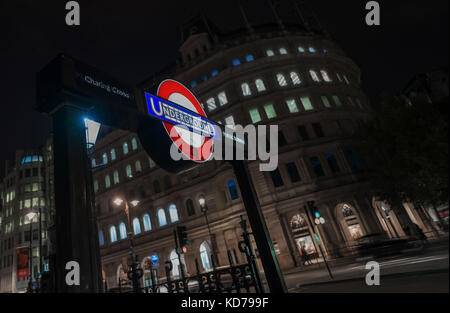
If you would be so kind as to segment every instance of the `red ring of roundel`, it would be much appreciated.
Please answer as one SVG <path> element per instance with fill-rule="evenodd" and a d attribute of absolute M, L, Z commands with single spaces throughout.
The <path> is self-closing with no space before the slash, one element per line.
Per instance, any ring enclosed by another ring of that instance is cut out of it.
<path fill-rule="evenodd" d="M 206 118 L 206 114 L 198 101 L 194 95 L 185 86 L 178 82 L 173 80 L 165 80 L 159 85 L 157 93 L 158 97 L 168 100 L 171 94 L 176 92 L 181 94 L 187 98 L 194 106 L 198 114 Z M 211 157 L 212 153 L 212 138 L 206 136 L 204 142 L 200 147 L 196 148 L 192 147 L 191 148 L 187 157 L 193 161 L 198 162 L 205 162 Z M 168 134 L 171 139 L 177 146 L 182 153 L 185 154 L 182 150 L 182 144 L 178 144 L 179 140 L 186 144 L 190 145 L 184 141 L 180 136 L 176 130 L 174 132 L 178 135 L 170 136 L 172 128 L 176 125 L 166 122 L 162 122 Z M 203 155 L 202 150 L 206 144 L 210 145 L 210 149 L 208 149 L 205 156 Z M 200 156 L 200 159 L 194 157 L 194 155 Z"/>

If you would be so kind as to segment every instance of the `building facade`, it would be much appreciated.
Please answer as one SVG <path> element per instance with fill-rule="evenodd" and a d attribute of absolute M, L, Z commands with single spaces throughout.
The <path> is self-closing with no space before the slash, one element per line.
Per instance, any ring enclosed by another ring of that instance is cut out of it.
<path fill-rule="evenodd" d="M 52 178 L 52 155 L 51 140 L 43 148 L 30 150 L 17 150 L 14 161 L 6 161 L 5 174 L 1 190 L 0 231 L 0 292 L 4 293 L 15 292 L 25 292 L 28 287 L 30 272 L 32 279 L 32 283 L 36 282 L 43 271 L 48 270 L 48 259 L 42 256 L 48 255 L 49 246 L 47 237 L 48 217 L 53 203 Z M 25 267 L 28 271 L 28 276 L 23 272 Z M 29 260 L 30 250 L 32 256 L 30 265 Z"/>
<path fill-rule="evenodd" d="M 405 236 L 395 215 L 386 204 L 375 201 L 371 195 L 370 182 L 366 179 L 364 162 L 353 149 L 353 136 L 359 122 L 371 118 L 373 111 L 361 87 L 360 70 L 337 44 L 322 34 L 294 26 L 269 25 L 223 34 L 203 17 L 188 23 L 183 32 L 185 40 L 179 49 L 180 55 L 175 68 L 158 74 L 143 82 L 141 87 L 153 93 L 164 78 L 171 78 L 181 82 L 197 96 L 210 119 L 226 125 L 279 125 L 279 167 L 274 172 L 259 172 L 257 161 L 249 164 L 252 177 L 281 268 L 285 270 L 302 265 L 300 249 L 321 260 L 318 243 L 323 244 L 325 257 L 332 258 L 351 254 L 358 238 L 369 234 L 382 233 L 389 237 Z M 174 266 L 171 275 L 176 278 L 180 273 L 173 232 L 177 225 L 187 226 L 189 245 L 180 258 L 188 275 L 197 273 L 196 259 L 201 272 L 213 269 L 211 255 L 215 255 L 219 267 L 228 265 L 228 252 L 236 264 L 247 262 L 238 247 L 242 232 L 238 222 L 242 214 L 246 219 L 241 194 L 230 165 L 220 161 L 211 161 L 178 174 L 167 173 L 153 162 L 142 148 L 136 134 L 115 130 L 97 141 L 92 158 L 103 272 L 108 289 L 129 283 L 126 276 L 129 260 L 129 236 L 133 237 L 134 250 L 144 269 L 143 285 L 151 285 L 151 275 L 147 265 L 151 256 L 158 255 L 160 266 L 155 271 L 156 281 L 165 280 L 164 261 L 171 260 Z M 304 208 L 308 200 L 314 200 L 326 223 L 318 225 L 308 220 Z M 427 233 L 433 228 L 423 220 L 429 218 L 406 204 L 407 213 Z M 129 220 L 123 206 L 114 204 L 117 198 L 140 201 L 136 206 L 130 206 Z M 200 205 L 204 198 L 208 209 L 206 214 L 202 213 Z"/>

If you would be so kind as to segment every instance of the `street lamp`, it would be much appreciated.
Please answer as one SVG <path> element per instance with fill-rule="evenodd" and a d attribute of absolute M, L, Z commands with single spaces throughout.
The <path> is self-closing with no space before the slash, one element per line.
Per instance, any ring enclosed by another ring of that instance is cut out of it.
<path fill-rule="evenodd" d="M 143 276 L 143 271 L 141 268 L 137 268 L 138 264 L 134 250 L 133 243 L 133 235 L 131 222 L 129 209 L 129 205 L 135 207 L 139 204 L 139 200 L 133 200 L 129 202 L 120 198 L 116 198 L 113 202 L 118 206 L 125 202 L 125 212 L 127 216 L 128 226 L 129 231 L 128 232 L 128 236 L 130 244 L 130 248 L 131 266 L 131 270 L 127 274 L 128 278 L 132 280 L 133 284 L 133 288 L 135 293 L 140 293 L 139 279 Z"/>
<path fill-rule="evenodd" d="M 208 230 L 210 239 L 211 247 L 213 251 L 212 256 L 211 255 L 212 259 L 213 270 L 216 271 L 216 267 L 215 264 L 216 264 L 213 241 L 210 227 L 207 215 L 208 210 L 208 206 L 207 206 L 205 197 L 204 196 L 200 196 L 200 197 L 198 200 L 201 210 L 204 214 Z"/>
<path fill-rule="evenodd" d="M 32 239 L 33 241 L 32 234 L 32 221 L 37 214 L 35 211 L 30 211 L 30 212 L 26 214 L 26 216 L 28 219 L 30 224 L 29 251 L 29 258 L 28 256 L 29 262 L 29 268 L 28 287 L 27 292 L 31 293 L 32 291 L 32 259 L 33 261 L 32 254 Z"/>

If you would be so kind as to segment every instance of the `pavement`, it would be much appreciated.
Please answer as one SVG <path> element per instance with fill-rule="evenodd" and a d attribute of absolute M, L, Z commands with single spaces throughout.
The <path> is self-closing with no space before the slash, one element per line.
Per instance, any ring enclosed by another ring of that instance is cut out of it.
<path fill-rule="evenodd" d="M 449 250 L 447 241 L 442 244 L 431 246 L 421 253 L 415 253 L 382 258 L 376 260 L 380 266 L 380 286 L 368 286 L 365 281 L 367 273 L 371 270 L 365 268 L 367 262 L 373 261 L 369 259 L 356 261 L 352 260 L 339 265 L 331 263 L 330 268 L 333 278 L 330 277 L 324 263 L 315 264 L 285 272 L 284 276 L 289 292 L 354 292 L 449 292 Z M 266 284 L 265 291 L 269 290 Z"/>

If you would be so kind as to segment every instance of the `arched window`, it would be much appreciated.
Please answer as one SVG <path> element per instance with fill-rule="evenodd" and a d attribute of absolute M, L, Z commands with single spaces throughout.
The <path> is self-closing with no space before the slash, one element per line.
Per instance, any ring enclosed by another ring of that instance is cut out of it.
<path fill-rule="evenodd" d="M 134 234 L 137 235 L 141 233 L 141 229 L 139 220 L 138 218 L 134 218 L 133 221 L 133 226 Z"/>
<path fill-rule="evenodd" d="M 274 50 L 269 49 L 266 51 L 266 55 L 269 57 L 274 56 L 275 55 L 273 51 Z"/>
<path fill-rule="evenodd" d="M 108 156 L 106 152 L 102 154 L 102 159 L 104 164 L 107 164 L 108 162 Z"/>
<path fill-rule="evenodd" d="M 290 77 L 292 81 L 293 85 L 299 85 L 301 82 L 300 78 L 296 72 L 291 72 L 290 75 Z"/>
<path fill-rule="evenodd" d="M 212 269 L 211 254 L 211 246 L 209 241 L 204 241 L 200 246 L 199 250 L 203 268 L 207 271 L 211 270 Z"/>
<path fill-rule="evenodd" d="M 117 170 L 116 169 L 113 173 L 113 178 L 114 184 L 118 184 L 119 182 L 119 174 Z"/>
<path fill-rule="evenodd" d="M 249 62 L 254 61 L 254 56 L 252 54 L 248 54 L 246 57 L 246 61 Z"/>
<path fill-rule="evenodd" d="M 192 216 L 195 215 L 195 209 L 193 201 L 190 199 L 189 198 L 186 202 L 186 207 L 188 216 Z"/>
<path fill-rule="evenodd" d="M 115 160 L 116 158 L 116 152 L 114 148 L 110 150 L 110 152 L 111 160 Z"/>
<path fill-rule="evenodd" d="M 131 165 L 128 164 L 126 167 L 126 175 L 128 178 L 132 178 L 133 176 L 132 177 L 132 172 Z"/>
<path fill-rule="evenodd" d="M 311 78 L 314 80 L 312 81 L 319 82 L 320 82 L 320 79 L 316 71 L 312 70 L 309 71 Z"/>
<path fill-rule="evenodd" d="M 161 192 L 160 184 L 159 181 L 155 180 L 153 183 L 155 193 L 157 193 Z"/>
<path fill-rule="evenodd" d="M 296 214 L 298 215 L 293 216 L 290 222 L 291 229 L 294 230 L 308 226 L 307 225 L 306 221 L 300 214 Z"/>
<path fill-rule="evenodd" d="M 277 80 L 280 86 L 287 86 L 287 83 L 285 78 L 283 74 L 279 73 L 278 75 L 277 73 Z"/>
<path fill-rule="evenodd" d="M 298 50 L 300 53 L 304 53 L 305 51 L 305 50 L 302 46 L 298 46 Z"/>
<path fill-rule="evenodd" d="M 171 223 L 177 222 L 179 220 L 178 213 L 177 209 L 175 204 L 171 204 L 169 207 L 169 214 Z"/>
<path fill-rule="evenodd" d="M 242 92 L 244 96 L 249 96 L 251 95 L 251 91 L 250 87 L 248 83 L 242 83 L 241 86 Z"/>
<path fill-rule="evenodd" d="M 137 142 L 136 138 L 133 137 L 131 141 L 132 145 L 132 149 L 135 150 L 138 148 L 137 143 Z"/>
<path fill-rule="evenodd" d="M 240 60 L 236 58 L 235 60 L 234 58 L 232 62 L 233 66 L 237 66 L 241 64 Z"/>
<path fill-rule="evenodd" d="M 180 269 L 180 264 L 179 260 L 178 255 L 175 250 L 172 250 L 169 256 L 169 260 L 171 261 L 173 267 L 171 273 L 172 276 L 176 278 L 179 277 Z"/>
<path fill-rule="evenodd" d="M 163 208 L 160 208 L 157 212 L 158 220 L 160 228 L 161 227 L 167 225 L 167 221 L 165 211 Z"/>
<path fill-rule="evenodd" d="M 287 52 L 286 48 L 280 48 L 279 50 L 280 54 L 284 55 L 289 53 Z"/>
<path fill-rule="evenodd" d="M 346 204 L 344 204 L 342 210 L 343 216 L 345 217 L 349 217 L 354 215 L 353 211 L 350 206 L 349 206 Z"/>
<path fill-rule="evenodd" d="M 124 155 L 128 154 L 129 150 L 128 148 L 128 144 L 129 143 L 125 142 L 123 144 L 123 151 Z"/>
<path fill-rule="evenodd" d="M 141 172 L 142 170 L 141 164 L 139 160 L 138 159 L 135 163 L 135 166 L 136 172 Z"/>
<path fill-rule="evenodd" d="M 103 232 L 101 231 L 99 231 L 99 246 L 103 246 L 104 244 L 104 239 Z"/>
<path fill-rule="evenodd" d="M 230 196 L 232 200 L 240 198 L 238 193 L 236 184 L 234 180 L 229 180 L 227 184 L 228 190 L 230 194 Z"/>
<path fill-rule="evenodd" d="M 111 176 L 107 175 L 105 177 L 105 187 L 108 188 L 109 188 L 111 184 L 110 179 L 110 177 Z"/>
<path fill-rule="evenodd" d="M 359 218 L 355 213 L 353 208 L 349 205 L 345 203 L 341 206 L 342 218 L 341 222 L 344 227 L 347 227 L 349 236 L 350 234 L 350 240 L 355 240 L 359 238 L 363 235 L 363 231 L 360 223 Z"/>
<path fill-rule="evenodd" d="M 150 231 L 151 229 L 151 222 L 149 214 L 144 214 L 143 218 L 141 219 L 143 219 L 144 231 Z"/>
<path fill-rule="evenodd" d="M 127 237 L 127 231 L 126 226 L 124 222 L 121 222 L 119 226 L 120 238 L 121 239 L 126 239 Z"/>
<path fill-rule="evenodd" d="M 310 53 L 315 53 L 316 51 L 317 50 L 313 47 L 311 45 L 308 49 Z"/>
<path fill-rule="evenodd" d="M 255 82 L 256 87 L 259 93 L 260 92 L 265 91 L 266 89 L 266 88 L 262 79 L 256 79 Z"/>
<path fill-rule="evenodd" d="M 117 241 L 118 240 L 117 235 L 116 228 L 115 226 L 111 226 L 110 229 L 110 242 L 112 243 Z"/>
<path fill-rule="evenodd" d="M 322 77 L 324 81 L 329 82 L 331 82 L 332 81 L 328 74 L 325 70 L 321 70 L 320 72 Z"/>

